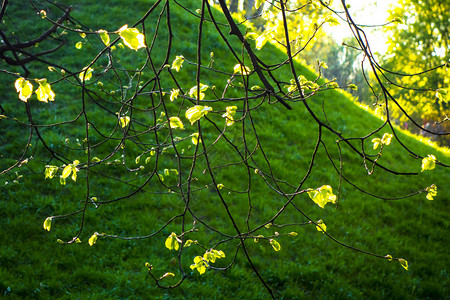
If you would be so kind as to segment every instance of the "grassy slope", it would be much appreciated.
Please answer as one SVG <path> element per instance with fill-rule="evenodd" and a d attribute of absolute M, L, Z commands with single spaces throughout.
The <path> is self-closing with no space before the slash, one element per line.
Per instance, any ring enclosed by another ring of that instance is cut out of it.
<path fill-rule="evenodd" d="M 344 184 L 339 209 L 328 208 L 321 210 L 305 196 L 297 199 L 297 204 L 314 219 L 325 219 L 330 233 L 342 241 L 376 253 L 390 254 L 408 259 L 411 271 L 404 270 L 397 264 L 354 253 L 335 244 L 311 227 L 298 230 L 299 237 L 279 239 L 283 249 L 278 253 L 257 244 L 249 246 L 258 268 L 278 294 L 287 298 L 406 298 L 445 297 L 449 292 L 448 268 L 450 263 L 446 248 L 448 244 L 448 192 L 443 189 L 449 180 L 448 171 L 438 167 L 435 171 L 407 178 L 390 175 L 378 170 L 369 178 L 360 161 L 344 149 L 345 174 L 362 187 L 385 196 L 399 196 L 422 188 L 434 183 L 440 188 L 438 197 L 432 202 L 425 199 L 423 194 L 401 201 L 383 201 L 371 198 Z M 267 295 L 241 256 L 233 268 L 225 272 L 208 272 L 201 277 L 194 273 L 178 290 L 166 291 L 157 289 L 147 277 L 143 263 L 150 260 L 156 272 L 172 271 L 171 259 L 175 256 L 162 247 L 163 239 L 175 228 L 169 228 L 155 239 L 133 242 L 104 239 L 91 248 L 86 243 L 62 247 L 54 242 L 59 237 L 70 238 L 77 229 L 78 219 L 57 221 L 49 234 L 42 230 L 42 222 L 47 216 L 68 212 L 76 207 L 79 187 L 83 187 L 82 179 L 63 188 L 55 181 L 43 181 L 38 157 L 35 161 L 18 171 L 25 176 L 18 185 L 9 184 L 1 188 L 0 215 L 2 225 L 0 253 L 0 293 L 21 296 L 60 297 L 68 295 L 84 298 L 88 295 L 100 298 L 157 295 L 161 297 L 211 298 L 218 297 L 262 298 Z M 304 176 L 317 133 L 302 105 L 296 105 L 291 112 L 278 105 L 267 106 L 253 115 L 264 148 L 271 160 L 274 173 L 294 183 Z M 90 211 L 83 241 L 95 230 L 122 235 L 146 234 L 151 227 L 159 225 L 180 206 L 174 197 L 144 193 L 129 201 Z M 320 116 L 322 101 L 327 109 L 328 120 L 347 136 L 363 136 L 380 121 L 352 103 L 340 93 L 327 92 L 310 101 L 313 108 Z M 109 1 L 108 6 L 92 4 L 88 1 L 78 1 L 73 12 L 75 16 L 94 29 L 116 30 L 122 24 L 131 24 L 147 9 L 148 1 L 136 1 L 135 5 L 124 8 L 124 1 Z M 35 114 L 38 120 L 63 120 L 75 115 L 80 107 L 69 86 L 58 85 L 58 101 Z M 182 54 L 188 59 L 195 60 L 195 32 L 198 25 L 179 11 L 172 21 L 176 24 L 177 54 Z M 2 168 L 9 162 L 8 157 L 16 157 L 24 142 L 15 124 L 4 120 L 0 123 L 1 137 Z M 409 157 L 395 141 L 381 159 L 384 164 L 400 171 L 420 170 L 420 161 Z M 253 194 L 255 209 L 254 225 L 267 220 L 282 200 L 263 188 Z M 321 148 L 316 169 L 305 186 L 317 187 L 323 184 L 338 185 L 338 176 L 331 169 Z M 204 44 L 205 60 L 213 50 L 216 55 L 216 65 L 230 71 L 233 65 L 209 25 Z M 89 62 L 89 54 L 77 60 L 71 59 L 80 52 L 69 45 L 55 56 L 61 64 L 81 68 Z M 59 142 L 67 137 L 82 139 L 82 134 L 67 125 L 58 130 L 45 133 L 52 147 L 63 149 Z M 105 200 L 127 191 L 106 180 L 96 179 L 94 188 Z M 402 140 L 423 155 L 434 153 L 439 160 L 449 162 L 448 156 L 409 137 L 401 135 Z M 25 118 L 9 83 L 1 89 L 10 98 L 1 105 L 9 112 L 13 111 L 18 118 Z M 215 202 L 202 201 L 203 208 L 198 212 L 212 223 L 222 224 Z M 227 169 L 219 174 L 225 186 L 236 186 L 237 169 Z M 230 196 L 233 212 L 238 215 L 246 211 L 247 203 L 244 197 Z M 264 60 L 282 55 L 275 48 L 268 46 L 260 54 Z M 122 63 L 127 67 L 140 54 L 123 52 Z M 185 65 L 185 81 L 192 82 L 194 68 Z M 293 211 L 284 221 L 303 221 Z M 23 22 L 20 27 L 38 28 L 31 26 L 37 19 Z M 82 51 L 95 51 L 96 44 L 86 44 Z M 256 156 L 261 170 L 268 171 L 260 156 Z M 313 76 L 305 67 L 297 66 L 302 74 Z M 11 182 L 16 174 L 7 174 L 2 180 Z M 215 156 L 218 164 L 225 153 L 218 151 Z M 330 146 L 333 157 L 338 159 L 336 146 Z M 99 116 L 99 123 L 109 122 L 108 116 Z M 186 267 L 196 252 L 190 249 Z M 28 15 L 25 9 L 15 9 L 14 13 Z M 205 84 L 220 84 L 206 77 Z M 264 186 L 256 175 L 255 186 Z M 197 199 L 204 199 L 208 195 L 206 190 Z M 260 234 L 274 233 L 271 228 Z M 45 71 L 36 67 L 36 72 L 40 74 Z M 81 39 L 75 35 L 72 44 Z M 203 239 L 201 231 L 195 238 Z M 232 128 L 229 135 L 238 134 Z M 13 82 L 10 76 L 4 82 Z M 332 141 L 336 138 L 329 135 L 328 139 Z"/>

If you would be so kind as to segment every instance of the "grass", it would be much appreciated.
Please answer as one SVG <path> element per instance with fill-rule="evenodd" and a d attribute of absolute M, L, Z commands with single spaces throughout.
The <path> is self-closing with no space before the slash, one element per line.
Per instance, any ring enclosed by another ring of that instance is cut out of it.
<path fill-rule="evenodd" d="M 179 231 L 179 222 L 175 222 L 152 239 L 128 241 L 101 238 L 92 248 L 86 242 L 94 231 L 129 236 L 150 234 L 185 207 L 176 195 L 164 193 L 156 180 L 152 180 L 144 190 L 128 200 L 87 210 L 86 228 L 81 238 L 84 243 L 62 246 L 55 241 L 59 238 L 66 240 L 74 236 L 79 228 L 80 217 L 55 220 L 49 233 L 42 229 L 43 220 L 50 215 L 64 214 L 79 208 L 85 188 L 85 175 L 81 171 L 76 184 L 70 181 L 63 187 L 55 180 L 44 180 L 43 166 L 52 161 L 42 145 L 34 140 L 29 163 L 3 176 L 0 180 L 9 182 L 0 188 L 0 218 L 2 224 L 0 254 L 0 295 L 27 298 L 149 298 L 192 298 L 207 299 L 223 297 L 253 299 L 267 298 L 268 294 L 257 279 L 243 255 L 239 254 L 235 266 L 223 272 L 209 270 L 201 277 L 194 271 L 179 289 L 159 290 L 150 279 L 144 264 L 147 260 L 155 266 L 154 273 L 175 272 L 175 278 L 168 278 L 166 283 L 175 283 L 178 277 L 175 252 L 170 252 L 163 246 L 165 238 L 173 231 Z M 312 226 L 296 227 L 297 237 L 284 237 L 277 239 L 282 246 L 281 252 L 274 252 L 267 242 L 247 243 L 254 263 L 279 298 L 391 299 L 444 298 L 449 294 L 448 215 L 449 192 L 445 188 L 449 180 L 448 171 L 443 167 L 415 176 L 395 176 L 378 169 L 369 177 L 359 158 L 343 145 L 344 174 L 360 187 L 385 197 L 395 197 L 414 192 L 435 183 L 439 189 L 436 201 L 427 201 L 423 193 L 405 200 L 385 201 L 370 197 L 343 183 L 339 209 L 328 207 L 321 211 L 306 195 L 296 198 L 295 203 L 314 220 L 324 219 L 328 227 L 328 232 L 344 243 L 379 254 L 389 254 L 407 259 L 411 269 L 406 272 L 396 261 L 391 263 L 345 249 L 324 236 Z M 317 135 L 317 127 L 300 103 L 289 112 L 279 104 L 265 105 L 252 113 L 261 144 L 271 162 L 271 169 L 276 176 L 294 185 L 305 175 Z M 317 115 L 323 120 L 322 105 L 327 112 L 327 121 L 346 136 L 363 136 L 371 132 L 381 121 L 349 100 L 343 93 L 328 91 L 310 100 L 310 104 Z M 74 17 L 94 29 L 116 30 L 124 24 L 133 24 L 149 7 L 148 1 L 136 1 L 132 7 L 123 1 L 109 1 L 107 6 L 79 0 L 73 11 Z M 81 109 L 80 94 L 69 84 L 61 83 L 53 86 L 58 98 L 49 106 L 32 101 L 35 122 L 49 123 L 73 119 Z M 1 121 L 0 166 L 4 169 L 19 156 L 26 142 L 28 129 L 10 119 Z M 82 121 L 42 131 L 49 147 L 62 152 L 70 158 L 84 156 L 74 149 L 84 138 Z M 176 49 L 171 57 L 182 53 L 189 61 L 195 61 L 196 18 L 188 16 L 172 5 Z M 259 175 L 252 174 L 253 226 L 265 223 L 284 200 L 267 188 Z M 204 189 L 194 194 L 192 201 L 195 212 L 210 224 L 230 233 L 234 233 L 212 189 Z M 90 59 L 100 48 L 97 37 L 91 36 L 80 51 L 72 46 L 82 38 L 68 33 L 69 43 L 52 57 L 59 64 L 78 70 L 89 63 Z M 204 60 L 208 62 L 210 51 L 215 53 L 215 66 L 225 70 L 232 70 L 234 64 L 211 25 L 205 22 Z M 382 164 L 399 171 L 420 171 L 420 160 L 410 157 L 396 141 L 385 150 L 381 159 Z M 314 188 L 327 183 L 336 188 L 340 180 L 326 157 L 324 149 L 320 147 L 314 171 L 304 185 Z M 91 195 L 96 195 L 102 201 L 128 194 L 131 188 L 108 178 L 92 175 Z M 24 110 L 14 90 L 12 77 L 1 74 L 6 102 L 1 102 L 8 115 L 26 121 Z M 113 101 L 102 103 L 114 113 L 108 114 L 89 103 L 89 115 L 98 127 L 107 132 L 118 123 L 115 113 L 121 106 Z M 25 9 L 18 9 L 15 2 L 9 9 L 10 20 L 22 19 L 14 30 L 26 33 L 25 29 L 37 32 L 46 26 Z M 246 169 L 239 166 L 218 169 L 216 175 L 226 187 L 237 189 L 245 188 Z M 399 139 L 423 156 L 432 153 L 441 161 L 448 164 L 450 160 L 447 153 L 400 132 Z M 242 195 L 234 193 L 226 196 L 231 211 L 242 228 L 248 211 L 248 199 Z M 213 166 L 238 158 L 222 140 L 210 151 Z M 92 169 L 113 176 L 122 175 L 134 185 L 143 182 L 146 173 L 128 175 L 119 164 Z M 120 61 L 113 62 L 125 68 L 134 68 L 142 53 L 118 49 Z M 194 85 L 195 67 L 186 63 L 178 77 L 186 89 Z M 200 226 L 199 231 L 189 236 L 206 245 L 220 239 L 216 234 Z M 324 131 L 326 144 L 333 160 L 338 161 L 339 153 L 334 141 L 336 137 Z M 283 54 L 273 46 L 268 45 L 258 54 L 265 62 Z M 30 68 L 36 76 L 47 77 L 54 82 L 59 76 L 34 63 Z M 206 72 L 203 83 L 220 87 L 228 77 L 216 74 L 209 77 Z M 288 211 L 277 222 L 301 222 L 305 221 L 289 206 Z M 187 247 L 182 263 L 187 269 L 200 249 Z M 229 137 L 239 145 L 242 127 L 238 123 L 229 128 Z M 269 169 L 259 151 L 251 164 L 267 173 Z M 102 158 L 115 144 L 111 142 L 95 148 L 94 155 Z M 164 155 L 158 171 L 176 166 L 176 160 Z M 217 133 L 205 124 L 205 143 L 209 144 L 216 139 Z M 217 265 L 224 266 L 230 262 L 235 244 L 222 246 L 228 258 Z M 266 235 L 291 232 L 291 228 L 276 229 L 272 227 L 257 232 Z M 204 161 L 199 160 L 198 187 L 211 183 L 201 172 Z M 141 154 L 138 149 L 130 149 L 126 164 L 135 167 L 135 157 Z M 297 64 L 298 71 L 309 78 L 316 76 L 307 68 Z M 145 107 L 149 101 L 145 98 L 136 100 L 135 106 Z M 147 40 L 154 32 L 151 20 L 147 25 Z M 161 60 L 162 50 L 154 48 L 154 58 Z M 245 121 L 250 145 L 256 144 Z M 176 111 L 179 101 L 167 107 L 171 113 Z M 214 121 L 220 120 L 220 113 L 207 115 Z M 148 116 L 136 113 L 135 118 L 144 122 Z M 105 89 L 117 89 L 104 78 Z M 165 40 L 167 31 L 158 32 L 158 39 Z M 169 87 L 172 83 L 164 76 L 162 85 Z M 189 154 L 190 139 L 186 139 L 185 149 Z M 101 141 L 101 136 L 92 134 L 93 141 Z M 145 170 L 155 167 L 153 158 Z M 213 103 L 215 112 L 221 108 L 221 104 Z M 190 128 L 180 135 L 187 137 L 191 132 Z M 168 176 L 166 183 L 176 183 Z M 371 145 L 367 143 L 365 150 L 370 151 Z M 2 64 L 0 69 L 11 68 Z"/>

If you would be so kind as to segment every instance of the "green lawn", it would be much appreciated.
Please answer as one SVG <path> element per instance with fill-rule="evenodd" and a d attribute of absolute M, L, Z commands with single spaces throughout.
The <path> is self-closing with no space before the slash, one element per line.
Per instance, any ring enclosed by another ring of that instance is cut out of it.
<path fill-rule="evenodd" d="M 137 236 L 155 233 L 173 216 L 183 212 L 184 204 L 178 194 L 171 193 L 155 178 L 131 198 L 99 206 L 89 205 L 80 244 L 59 245 L 56 239 L 70 240 L 80 229 L 81 215 L 54 220 L 50 232 L 42 230 L 43 221 L 49 216 L 66 214 L 82 208 L 86 189 L 86 172 L 80 170 L 76 184 L 68 177 L 66 186 L 61 186 L 57 178 L 44 180 L 44 167 L 48 164 L 60 165 L 34 136 L 31 149 L 27 153 L 28 163 L 0 177 L 0 295 L 27 298 L 156 298 L 219 299 L 223 298 L 264 299 L 269 295 L 252 270 L 240 248 L 232 267 L 224 271 L 208 270 L 203 276 L 189 269 L 194 257 L 205 252 L 195 245 L 185 249 L 181 263 L 189 276 L 178 289 L 159 289 L 148 274 L 145 262 L 151 262 L 156 278 L 169 271 L 176 275 L 161 282 L 174 285 L 180 278 L 176 252 L 164 248 L 164 242 L 171 232 L 181 233 L 181 220 L 177 219 L 152 238 L 131 241 L 101 237 L 92 248 L 86 242 L 94 232 L 123 236 Z M 354 184 L 370 193 L 391 199 L 413 193 L 433 184 L 438 185 L 438 194 L 434 201 L 427 200 L 424 193 L 402 200 L 381 200 L 363 193 L 343 181 L 338 209 L 329 204 L 322 210 L 305 194 L 295 197 L 294 204 L 315 221 L 322 219 L 327 225 L 327 232 L 341 242 L 369 252 L 408 259 L 409 271 L 404 270 L 397 261 L 390 262 L 350 250 L 333 242 L 312 225 L 262 228 L 254 233 L 270 236 L 276 231 L 283 235 L 295 230 L 299 236 L 282 236 L 277 238 L 282 250 L 275 253 L 266 239 L 256 243 L 248 239 L 246 246 L 255 266 L 278 298 L 289 299 L 318 298 L 343 299 L 440 299 L 448 297 L 450 264 L 448 252 L 448 184 L 450 177 L 447 169 L 439 166 L 434 170 L 421 173 L 421 160 L 413 157 L 395 139 L 384 151 L 379 163 L 397 172 L 418 172 L 419 175 L 405 176 L 393 175 L 376 166 L 374 174 L 368 175 L 361 159 L 342 143 L 343 172 Z M 266 103 L 251 112 L 252 121 L 237 122 L 226 130 L 227 137 L 244 153 L 242 132 L 246 133 L 249 149 L 257 145 L 251 125 L 257 130 L 259 143 L 270 163 L 270 168 L 261 151 L 257 150 L 249 164 L 263 173 L 270 184 L 275 184 L 267 174 L 286 181 L 279 186 L 289 193 L 306 174 L 318 134 L 318 127 L 301 102 L 294 103 L 291 112 L 278 103 Z M 260 173 L 249 172 L 243 164 L 221 166 L 241 159 L 222 137 L 210 150 L 209 157 L 217 177 L 225 187 L 224 197 L 240 229 L 245 231 L 250 197 L 253 208 L 248 226 L 254 228 L 269 221 L 286 200 L 268 187 Z M 136 164 L 136 157 L 142 154 L 142 147 L 126 143 L 126 164 L 131 168 L 145 167 L 143 171 L 128 172 L 113 160 L 122 159 L 120 151 L 108 160 L 111 164 L 91 167 L 90 195 L 103 202 L 127 195 L 155 168 L 162 175 L 164 170 L 178 167 L 171 148 L 159 156 L 160 162 L 156 167 L 154 157 L 145 165 L 146 152 Z M 314 112 L 324 121 L 323 106 L 329 123 L 346 137 L 367 135 L 383 122 L 358 106 L 342 92 L 325 91 L 307 100 Z M 147 10 L 154 1 L 110 1 L 102 4 L 81 0 L 73 5 L 73 16 L 85 29 L 114 31 L 126 24 L 132 26 Z M 3 84 L 1 104 L 9 118 L 0 120 L 0 166 L 2 171 L 19 158 L 27 142 L 29 129 L 12 119 L 27 121 L 26 112 L 14 89 L 14 77 L 0 73 Z M 170 1 L 174 41 L 170 62 L 181 53 L 187 61 L 176 77 L 187 92 L 195 83 L 196 67 L 188 62 L 196 62 L 197 18 L 187 14 Z M 206 161 L 200 157 L 194 174 L 198 181 L 191 187 L 200 189 L 192 193 L 191 205 L 194 213 L 209 225 L 231 235 L 235 233 L 205 169 Z M 34 121 L 38 124 L 50 124 L 74 119 L 82 109 L 80 89 L 62 81 L 52 85 L 56 95 L 55 103 L 46 104 L 31 100 Z M 73 160 L 87 161 L 86 155 L 77 142 L 83 143 L 85 130 L 82 118 L 72 123 L 40 130 L 48 147 Z M 69 31 L 66 45 L 50 58 L 58 64 L 73 71 L 82 70 L 103 47 L 97 35 L 90 35 L 85 39 Z M 102 134 L 110 133 L 117 123 L 116 113 L 123 105 L 112 98 L 120 94 L 119 87 L 113 84 L 114 76 L 107 75 L 101 79 L 105 86 L 89 86 L 95 92 L 115 90 L 107 102 L 95 97 L 86 103 L 89 117 Z M 11 2 L 2 29 L 34 35 L 49 26 L 29 8 Z M 216 68 L 230 73 L 235 64 L 211 24 L 206 22 L 202 50 L 204 62 L 208 62 L 213 50 Z M 322 146 L 318 151 L 313 171 L 303 187 L 315 188 L 328 183 L 337 192 L 339 177 Z M 142 66 L 146 55 L 143 49 L 136 51 L 117 47 L 114 67 L 132 71 Z M 449 152 L 435 148 L 398 131 L 400 141 L 421 155 L 434 154 L 439 161 L 450 164 Z M 144 111 L 133 114 L 135 130 L 142 130 L 154 116 L 149 97 L 138 97 L 133 104 Z M 199 224 L 189 238 L 207 246 L 221 241 L 223 237 Z M 197 130 L 184 117 L 185 103 L 180 117 L 187 129 L 177 134 L 185 140 L 176 145 L 192 156 L 194 149 L 189 136 Z M 204 70 L 201 81 L 220 92 L 229 76 Z M 168 33 L 163 25 L 157 33 L 157 40 L 164 46 L 152 48 L 152 57 L 157 64 L 162 64 Z M 308 220 L 289 205 L 275 224 L 303 223 Z M 339 165 L 339 150 L 335 144 L 336 137 L 324 129 L 323 133 L 327 151 L 335 164 Z M 232 262 L 238 241 L 218 246 L 228 255 L 213 265 L 223 268 Z M 273 46 L 267 45 L 258 54 L 263 61 L 275 62 L 286 56 Z M 58 80 L 61 76 L 34 62 L 30 68 L 34 77 Z M 209 123 L 202 121 L 204 143 L 210 146 L 220 133 Z M 103 159 L 119 142 L 111 140 L 94 148 L 91 154 Z M 207 118 L 218 123 L 223 119 L 218 111 L 231 104 L 210 102 L 214 110 Z M 181 98 L 171 103 L 165 96 L 165 108 L 170 115 L 177 114 Z M 156 19 L 146 21 L 147 40 L 154 38 Z M 167 72 L 162 72 L 161 83 L 164 89 L 175 86 Z M 316 76 L 310 69 L 297 64 L 297 71 L 311 80 Z M 139 83 L 122 72 L 118 76 L 133 88 Z M 285 66 L 275 73 L 289 83 L 289 68 Z M 105 57 L 96 64 L 95 78 L 108 62 Z M 242 89 L 232 88 L 227 96 L 242 97 Z M 174 176 L 166 176 L 164 183 L 169 187 L 177 184 Z M 95 144 L 103 139 L 100 133 L 91 133 L 91 143 Z M 242 49 L 235 38 L 227 35 L 238 54 Z M 23 72 L 0 61 L 0 69 Z M 142 143 L 154 143 L 153 135 L 142 135 Z M 369 138 L 364 146 L 365 151 L 375 155 Z M 251 176 L 252 189 L 250 193 L 236 193 L 245 189 Z M 150 79 L 153 72 L 145 68 L 142 81 Z M 57 18 L 60 12 L 48 10 L 49 17 Z M 154 110 L 157 118 L 163 110 L 162 104 Z M 74 48 L 77 41 L 84 42 L 82 49 Z M 379 137 L 389 129 L 385 128 L 373 137 Z M 113 134 L 113 138 L 121 138 L 121 130 Z M 242 109 L 243 101 L 232 104 Z M 188 215 L 187 225 L 192 224 L 192 216 Z M 206 99 L 214 99 L 209 89 Z M 110 111 L 100 110 L 98 103 Z M 182 166 L 190 166 L 187 158 Z M 128 184 L 113 179 L 120 178 Z"/>

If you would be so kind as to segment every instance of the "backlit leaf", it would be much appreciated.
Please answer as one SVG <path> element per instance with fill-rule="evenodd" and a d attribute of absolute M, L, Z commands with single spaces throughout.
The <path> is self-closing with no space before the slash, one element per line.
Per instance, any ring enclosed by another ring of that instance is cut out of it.
<path fill-rule="evenodd" d="M 128 116 L 123 116 L 125 117 L 120 117 L 119 122 L 120 120 L 120 124 L 122 128 L 126 127 L 129 123 L 130 121 L 130 117 Z"/>
<path fill-rule="evenodd" d="M 328 203 L 331 202 L 331 203 L 335 203 L 336 199 L 336 194 L 335 196 L 332 192 L 332 187 L 328 185 L 324 185 L 314 190 L 310 189 L 306 190 L 310 198 L 317 204 L 322 208 Z"/>
<path fill-rule="evenodd" d="M 281 250 L 281 246 L 276 240 L 272 239 L 270 239 L 270 243 L 275 251 L 279 251 Z"/>
<path fill-rule="evenodd" d="M 320 220 L 316 222 L 317 224 L 316 228 L 317 230 L 322 232 L 322 233 L 326 232 L 327 225 L 326 227 L 325 223 L 321 220 Z"/>
<path fill-rule="evenodd" d="M 197 121 L 205 115 L 210 111 L 212 111 L 212 108 L 207 106 L 205 106 L 195 105 L 195 106 L 188 109 L 185 114 L 185 117 L 190 121 L 191 125 Z"/>
<path fill-rule="evenodd" d="M 84 68 L 79 74 L 79 79 L 82 81 L 87 81 L 91 79 L 93 71 L 93 69 L 89 67 L 90 68 Z"/>
<path fill-rule="evenodd" d="M 398 260 L 403 268 L 406 270 L 408 270 L 408 262 L 404 259 L 401 258 L 399 259 Z"/>
<path fill-rule="evenodd" d="M 52 218 L 48 217 L 47 217 L 44 222 L 43 225 L 44 230 L 50 231 L 51 227 Z"/>
<path fill-rule="evenodd" d="M 176 56 L 176 57 L 172 64 L 171 69 L 175 69 L 178 73 L 180 69 L 181 68 L 184 61 L 185 60 L 183 55 L 179 55 L 181 56 Z"/>
<path fill-rule="evenodd" d="M 96 32 L 99 34 L 102 41 L 106 46 L 109 46 L 110 42 L 110 38 L 106 30 L 101 29 Z"/>
<path fill-rule="evenodd" d="M 179 117 L 170 117 L 169 120 L 170 128 L 175 129 L 179 128 L 180 129 L 184 129 L 184 126 L 182 122 Z"/>
<path fill-rule="evenodd" d="M 98 233 L 94 233 L 89 239 L 88 242 L 90 246 L 93 246 L 96 242 L 98 238 Z"/>
<path fill-rule="evenodd" d="M 431 154 L 426 157 L 422 159 L 422 168 L 421 172 L 425 171 L 426 170 L 431 170 L 435 168 L 435 164 L 436 158 L 434 155 Z"/>
<path fill-rule="evenodd" d="M 55 95 L 51 88 L 50 84 L 47 83 L 47 79 L 43 78 L 45 79 L 38 79 L 34 80 L 39 84 L 39 87 L 35 92 L 39 101 L 46 102 L 46 103 L 49 101 L 54 101 Z"/>
<path fill-rule="evenodd" d="M 25 102 L 29 99 L 33 92 L 33 86 L 29 81 L 24 79 L 25 78 L 18 78 L 15 82 L 15 86 L 16 90 L 19 94 L 19 99 Z"/>
<path fill-rule="evenodd" d="M 173 231 L 166 240 L 165 243 L 166 248 L 168 248 L 170 250 L 178 250 L 179 248 L 179 243 L 176 235 Z"/>
<path fill-rule="evenodd" d="M 426 188 L 427 193 L 426 198 L 429 200 L 434 200 L 434 197 L 437 196 L 437 186 L 434 184 L 430 185 L 432 186 Z"/>
<path fill-rule="evenodd" d="M 137 28 L 130 28 L 129 29 L 127 25 L 122 26 L 118 31 L 121 38 L 124 44 L 128 47 L 132 49 L 137 51 L 138 49 L 146 47 L 145 42 L 145 37 L 142 33 L 141 34 Z"/>

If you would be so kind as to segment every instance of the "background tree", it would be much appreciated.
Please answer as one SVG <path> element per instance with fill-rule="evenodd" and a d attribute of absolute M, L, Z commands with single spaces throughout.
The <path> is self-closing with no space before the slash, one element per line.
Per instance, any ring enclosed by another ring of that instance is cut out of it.
<path fill-rule="evenodd" d="M 409 115 L 404 114 L 399 106 L 393 106 L 391 110 L 392 116 L 398 120 L 402 126 L 417 133 L 421 132 L 428 136 L 432 136 L 423 128 L 434 131 L 449 132 L 448 111 L 448 98 L 445 94 L 448 89 L 450 81 L 448 66 L 450 59 L 449 31 L 450 25 L 450 3 L 446 1 L 426 1 L 402 0 L 397 7 L 391 11 L 392 20 L 399 20 L 400 24 L 389 26 L 386 30 L 390 32 L 388 41 L 389 45 L 388 51 L 382 62 L 384 67 L 393 71 L 385 76 L 392 83 L 387 86 L 389 91 L 397 100 L 401 106 Z M 439 140 L 448 147 L 449 143 L 448 135 L 442 135 Z M 408 115 L 419 122 L 424 128 L 413 126 L 412 122 Z M 437 93 L 438 90 L 445 93 Z"/>

